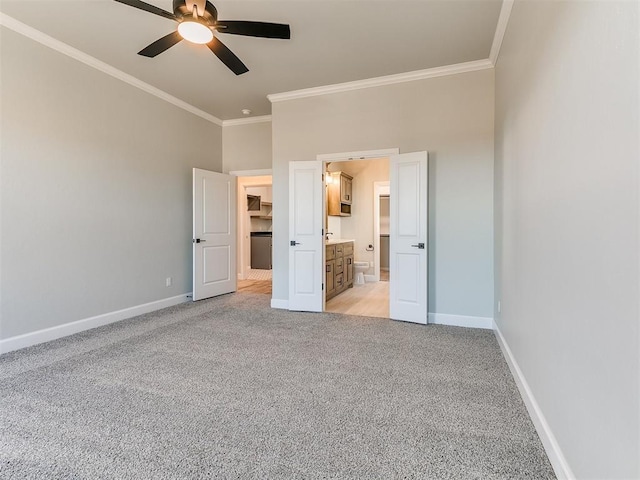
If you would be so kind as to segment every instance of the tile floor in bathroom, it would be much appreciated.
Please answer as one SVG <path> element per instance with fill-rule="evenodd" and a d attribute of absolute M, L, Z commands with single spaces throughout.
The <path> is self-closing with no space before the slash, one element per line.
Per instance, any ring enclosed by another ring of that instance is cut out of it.
<path fill-rule="evenodd" d="M 325 306 L 325 311 L 330 312 L 373 317 L 389 318 L 389 285 L 388 281 L 368 282 L 363 285 L 355 285 L 328 301 Z"/>

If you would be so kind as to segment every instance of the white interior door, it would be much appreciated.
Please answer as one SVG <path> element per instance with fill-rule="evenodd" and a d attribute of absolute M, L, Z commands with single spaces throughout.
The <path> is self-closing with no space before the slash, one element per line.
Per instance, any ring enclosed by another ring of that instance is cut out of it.
<path fill-rule="evenodd" d="M 322 174 L 322 161 L 307 161 L 305 162 L 290 162 L 289 177 L 289 310 L 322 312 L 323 308 L 323 290 L 322 284 L 324 276 L 323 261 L 324 240 L 323 233 L 324 204 Z"/>
<path fill-rule="evenodd" d="M 236 177 L 194 168 L 193 173 L 193 301 L 236 291 L 237 286 L 236 263 Z"/>
<path fill-rule="evenodd" d="M 390 156 L 390 249 L 389 256 L 390 278 L 390 315 L 392 319 L 426 324 L 428 316 L 427 294 L 428 290 L 428 240 L 427 236 L 428 214 L 428 156 L 426 151 L 404 154 Z"/>

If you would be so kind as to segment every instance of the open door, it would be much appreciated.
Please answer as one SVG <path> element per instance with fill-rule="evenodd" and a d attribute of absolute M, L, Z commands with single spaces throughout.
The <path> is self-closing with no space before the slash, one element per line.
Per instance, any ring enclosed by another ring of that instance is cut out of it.
<path fill-rule="evenodd" d="M 236 177 L 214 172 L 193 168 L 193 301 L 236 291 L 237 286 L 236 263 Z"/>
<path fill-rule="evenodd" d="M 323 225 L 324 207 L 322 172 L 322 161 L 307 161 L 305 162 L 290 162 L 289 179 L 289 309 L 299 311 L 310 311 L 319 312 L 323 311 L 324 247 Z"/>
<path fill-rule="evenodd" d="M 390 279 L 390 315 L 392 319 L 426 324 L 428 316 L 427 294 L 428 290 L 428 240 L 427 236 L 428 214 L 428 152 L 416 152 L 390 156 L 390 240 L 389 257 Z"/>

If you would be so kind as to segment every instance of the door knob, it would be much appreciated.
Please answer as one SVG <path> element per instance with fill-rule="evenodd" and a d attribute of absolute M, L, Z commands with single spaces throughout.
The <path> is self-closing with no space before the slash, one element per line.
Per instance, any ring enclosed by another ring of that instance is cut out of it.
<path fill-rule="evenodd" d="M 296 240 L 291 240 L 290 242 L 290 246 L 301 245 L 301 243 L 294 241 Z"/>
<path fill-rule="evenodd" d="M 417 244 L 412 245 L 410 246 L 415 247 L 419 249 L 423 249 L 425 248 L 425 244 L 423 243 L 419 243 Z"/>
<path fill-rule="evenodd" d="M 197 238 L 198 239 L 194 239 L 193 242 L 194 243 L 203 243 L 207 241 L 205 240 L 204 240 Z"/>

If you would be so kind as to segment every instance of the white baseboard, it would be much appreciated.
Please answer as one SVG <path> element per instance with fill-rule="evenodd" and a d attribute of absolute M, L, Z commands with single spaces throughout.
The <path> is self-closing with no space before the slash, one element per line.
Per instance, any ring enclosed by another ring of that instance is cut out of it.
<path fill-rule="evenodd" d="M 496 337 L 519 390 L 526 407 L 544 447 L 558 480 L 575 480 L 575 476 L 572 471 L 564 455 L 531 390 L 510 349 L 498 326 L 494 322 L 493 326 Z"/>
<path fill-rule="evenodd" d="M 371 275 L 365 274 L 364 276 L 365 282 L 376 282 L 377 280 L 375 275 Z"/>
<path fill-rule="evenodd" d="M 281 309 L 285 309 L 285 310 L 289 308 L 288 301 L 289 300 L 285 300 L 272 298 L 271 301 L 271 308 Z"/>
<path fill-rule="evenodd" d="M 171 306 L 186 302 L 191 298 L 191 293 L 186 293 L 180 295 L 120 310 L 99 315 L 44 329 L 0 340 L 0 354 L 24 348 L 49 341 L 133 317 Z"/>
<path fill-rule="evenodd" d="M 480 317 L 456 315 L 433 313 L 428 313 L 428 323 L 433 324 L 455 326 L 471 328 L 493 329 L 493 318 L 489 317 Z"/>

